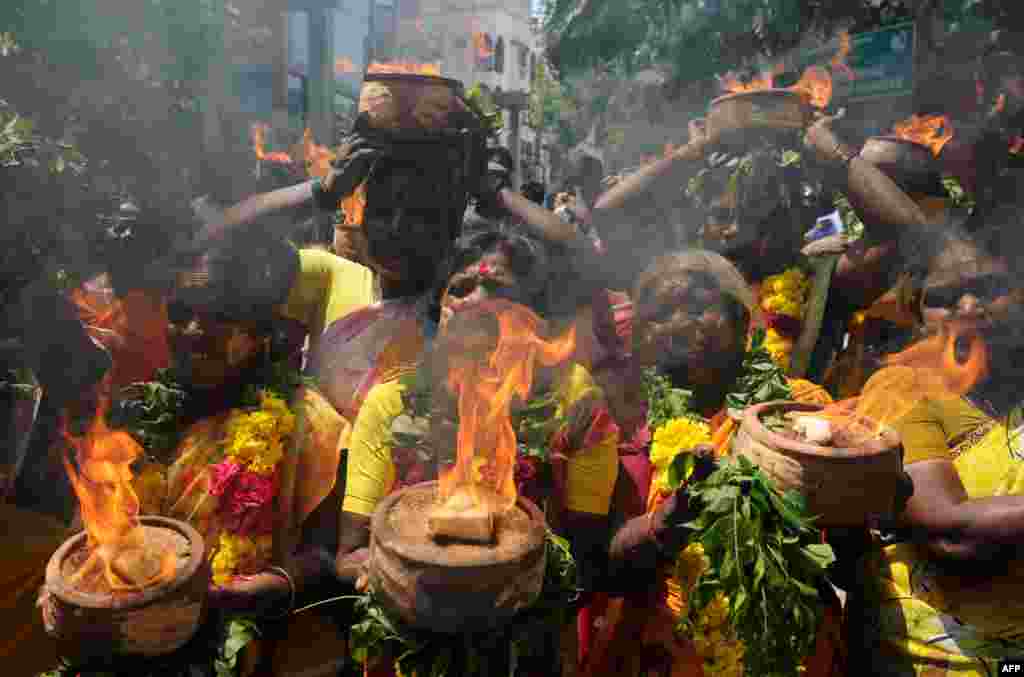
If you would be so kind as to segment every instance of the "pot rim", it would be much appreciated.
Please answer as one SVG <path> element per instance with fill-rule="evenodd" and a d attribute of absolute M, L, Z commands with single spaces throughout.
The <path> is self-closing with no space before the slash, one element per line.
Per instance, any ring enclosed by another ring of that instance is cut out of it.
<path fill-rule="evenodd" d="M 496 549 L 481 549 L 481 556 L 455 561 L 446 557 L 438 557 L 435 548 L 403 542 L 395 538 L 393 530 L 388 524 L 387 515 L 406 493 L 429 491 L 434 492 L 439 482 L 435 480 L 415 484 L 388 495 L 378 504 L 371 521 L 371 538 L 374 546 L 383 548 L 404 559 L 418 563 L 449 570 L 472 569 L 493 566 L 505 566 L 516 563 L 533 560 L 539 553 L 543 556 L 547 530 L 547 525 L 543 514 L 537 505 L 528 498 L 517 496 L 517 506 L 527 513 L 531 523 L 539 528 L 529 530 L 526 541 L 518 552 L 511 552 L 511 556 L 495 557 Z"/>
<path fill-rule="evenodd" d="M 823 405 L 796 402 L 785 400 L 778 400 L 751 406 L 744 411 L 742 418 L 742 425 L 748 428 L 751 435 L 766 442 L 772 447 L 800 455 L 843 462 L 858 462 L 871 457 L 893 452 L 900 449 L 901 444 L 897 433 L 887 426 L 883 428 L 880 436 L 857 448 L 867 450 L 868 453 L 853 453 L 850 447 L 827 447 L 791 439 L 770 430 L 761 422 L 760 417 L 766 412 L 782 408 L 788 411 L 797 411 L 816 412 L 825 409 Z"/>
<path fill-rule="evenodd" d="M 773 97 L 794 99 L 799 104 L 801 108 L 807 108 L 807 105 L 799 93 L 783 88 L 767 88 L 758 90 L 740 92 L 727 94 L 713 99 L 710 103 L 709 108 L 713 108 L 725 102 L 740 99 Z"/>
<path fill-rule="evenodd" d="M 368 73 L 363 77 L 363 82 L 384 81 L 402 81 L 411 83 L 415 83 L 439 85 L 444 85 L 458 92 L 462 91 L 464 87 L 462 82 L 456 79 L 439 76 L 423 74 L 405 73 Z"/>
<path fill-rule="evenodd" d="M 143 526 L 161 527 L 176 531 L 187 539 L 191 547 L 189 558 L 185 565 L 171 581 L 136 592 L 109 594 L 86 593 L 67 585 L 62 573 L 62 564 L 71 553 L 82 546 L 88 534 L 82 531 L 68 538 L 52 555 L 46 567 L 45 585 L 47 590 L 64 602 L 81 608 L 98 609 L 125 610 L 145 606 L 156 599 L 169 595 L 193 579 L 205 559 L 205 546 L 202 536 L 188 523 L 157 515 L 143 515 L 138 519 Z"/>

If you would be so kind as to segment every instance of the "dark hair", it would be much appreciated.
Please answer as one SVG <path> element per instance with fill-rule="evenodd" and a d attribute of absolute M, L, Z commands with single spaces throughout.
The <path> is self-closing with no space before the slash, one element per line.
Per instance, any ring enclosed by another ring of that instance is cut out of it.
<path fill-rule="evenodd" d="M 451 277 L 489 254 L 501 252 L 507 256 L 512 270 L 524 285 L 529 285 L 528 306 L 542 316 L 547 313 L 549 305 L 549 294 L 550 258 L 544 242 L 516 231 L 491 226 L 467 233 L 456 240 L 445 263 L 441 267 L 434 292 L 431 313 L 436 320 L 440 315 L 440 301 Z"/>
<path fill-rule="evenodd" d="M 210 250 L 197 261 L 192 276 L 202 284 L 179 289 L 177 295 L 178 303 L 194 310 L 202 310 L 233 321 L 242 321 L 256 325 L 269 325 L 272 319 L 273 309 L 285 302 L 298 274 L 300 265 L 298 251 L 287 241 L 265 235 L 248 233 L 229 237 Z"/>

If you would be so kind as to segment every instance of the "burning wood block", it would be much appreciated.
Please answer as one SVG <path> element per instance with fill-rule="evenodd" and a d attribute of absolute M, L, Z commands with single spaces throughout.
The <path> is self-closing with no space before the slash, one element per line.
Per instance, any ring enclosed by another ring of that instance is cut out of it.
<path fill-rule="evenodd" d="M 477 543 L 491 543 L 494 539 L 494 512 L 487 507 L 479 504 L 470 496 L 464 493 L 457 493 L 432 511 L 427 520 L 428 533 L 433 540 L 447 539 Z"/>
<path fill-rule="evenodd" d="M 125 581 L 135 585 L 140 585 L 156 579 L 161 572 L 163 558 L 160 553 L 151 551 L 146 548 L 129 548 L 118 553 L 111 562 L 111 567 L 116 574 Z"/>

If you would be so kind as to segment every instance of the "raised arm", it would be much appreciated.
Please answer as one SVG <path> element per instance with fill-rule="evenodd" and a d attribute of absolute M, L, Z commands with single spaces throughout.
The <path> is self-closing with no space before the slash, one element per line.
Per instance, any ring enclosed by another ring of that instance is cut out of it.
<path fill-rule="evenodd" d="M 631 201 L 648 195 L 653 191 L 658 192 L 667 187 L 678 187 L 692 174 L 696 172 L 709 147 L 713 147 L 714 139 L 708 137 L 702 123 L 692 120 L 689 126 L 690 134 L 689 142 L 669 156 L 647 166 L 619 182 L 597 199 L 594 208 L 595 215 L 600 212 L 624 207 Z"/>

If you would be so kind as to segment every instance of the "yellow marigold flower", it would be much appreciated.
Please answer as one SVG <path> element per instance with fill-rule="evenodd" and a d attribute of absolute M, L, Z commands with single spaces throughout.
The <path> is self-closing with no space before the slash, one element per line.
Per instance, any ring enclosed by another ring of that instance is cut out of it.
<path fill-rule="evenodd" d="M 228 532 L 222 532 L 219 538 L 217 551 L 212 560 L 213 579 L 216 584 L 223 585 L 237 572 L 241 563 L 252 555 L 256 549 L 256 545 L 251 539 Z"/>
<path fill-rule="evenodd" d="M 655 471 L 654 481 L 656 486 L 662 488 L 668 488 L 668 470 L 673 460 L 681 453 L 689 450 L 698 445 L 710 443 L 711 435 L 709 426 L 702 421 L 681 417 L 669 421 L 657 429 L 654 433 L 651 448 L 650 459 Z"/>
<path fill-rule="evenodd" d="M 709 426 L 705 422 L 683 417 L 670 420 L 654 432 L 651 453 L 651 462 L 656 465 L 668 465 L 679 452 L 688 450 L 700 444 L 708 443 L 711 438 Z"/>

